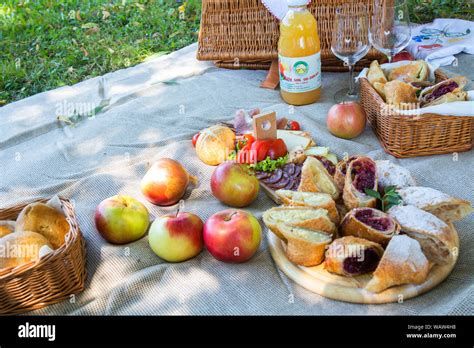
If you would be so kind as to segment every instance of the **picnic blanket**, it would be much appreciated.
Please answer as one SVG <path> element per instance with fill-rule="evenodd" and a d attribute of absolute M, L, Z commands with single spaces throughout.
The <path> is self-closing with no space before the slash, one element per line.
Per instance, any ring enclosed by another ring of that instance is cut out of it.
<path fill-rule="evenodd" d="M 159 314 L 222 315 L 227 314 L 298 315 L 369 314 L 373 315 L 474 314 L 474 215 L 457 224 L 461 247 L 458 263 L 447 280 L 425 295 L 399 303 L 379 305 L 352 304 L 330 300 L 308 291 L 292 282 L 276 268 L 267 247 L 266 230 L 259 250 L 250 261 L 242 264 L 228 264 L 216 260 L 205 250 L 194 259 L 181 263 L 166 263 L 155 255 L 149 247 L 147 237 L 125 246 L 111 245 L 103 240 L 96 231 L 93 221 L 94 210 L 99 202 L 112 195 L 123 194 L 134 196 L 146 204 L 153 216 L 159 216 L 176 208 L 159 208 L 148 203 L 140 192 L 139 183 L 151 163 L 162 156 L 179 160 L 193 175 L 199 176 L 200 185 L 186 194 L 185 211 L 196 213 L 204 220 L 214 213 L 226 208 L 211 195 L 209 181 L 214 168 L 203 164 L 196 156 L 190 140 L 196 132 L 219 121 L 231 119 L 236 109 L 273 108 L 278 114 L 299 121 L 305 130 L 310 131 L 318 144 L 328 146 L 341 157 L 344 153 L 367 154 L 376 159 L 389 159 L 410 169 L 421 186 L 430 186 L 455 196 L 473 201 L 474 195 L 474 152 L 398 160 L 384 153 L 370 128 L 353 141 L 334 138 L 326 131 L 325 118 L 328 110 L 333 104 L 333 92 L 348 84 L 348 73 L 323 73 L 323 96 L 320 102 L 304 107 L 290 107 L 282 102 L 278 91 L 258 88 L 267 72 L 260 71 L 216 69 L 210 62 L 199 62 L 195 59 L 196 45 L 192 45 L 171 54 L 154 59 L 134 67 L 44 93 L 7 105 L 0 109 L 0 207 L 60 194 L 73 200 L 81 230 L 86 240 L 88 277 L 84 291 L 67 301 L 33 312 L 37 314 L 112 315 L 150 315 Z M 246 209 L 261 220 L 262 212 L 275 204 L 261 191 L 257 200 Z"/>

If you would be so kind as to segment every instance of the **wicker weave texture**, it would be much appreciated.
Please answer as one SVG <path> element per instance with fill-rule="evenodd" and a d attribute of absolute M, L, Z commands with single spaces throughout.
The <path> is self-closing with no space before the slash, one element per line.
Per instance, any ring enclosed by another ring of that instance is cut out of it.
<path fill-rule="evenodd" d="M 22 313 L 47 306 L 69 298 L 71 294 L 76 294 L 83 290 L 86 277 L 85 258 L 85 243 L 80 231 L 72 203 L 68 200 L 61 198 L 66 217 L 70 225 L 70 230 L 63 245 L 39 260 L 30 262 L 16 267 L 0 270 L 0 315 Z M 0 220 L 15 220 L 26 204 L 0 210 Z M 44 203 L 48 200 L 40 200 Z"/>
<path fill-rule="evenodd" d="M 236 69 L 244 68 L 257 69 L 264 69 L 269 67 L 268 62 L 278 57 L 277 48 L 279 33 L 279 22 L 264 6 L 260 0 L 203 0 L 202 7 L 201 26 L 199 36 L 197 58 L 201 60 L 211 60 L 218 61 L 217 66 Z M 331 50 L 331 44 L 334 16 L 337 7 L 345 3 L 352 3 L 356 9 L 360 3 L 367 6 L 370 16 L 372 12 L 373 0 L 356 0 L 352 1 L 342 0 L 313 0 L 310 4 L 309 9 L 316 17 L 318 21 L 318 28 L 321 44 L 321 54 L 322 64 L 325 71 L 347 71 L 342 62 L 334 56 Z M 371 49 L 365 58 L 360 62 L 359 66 L 365 66 L 373 60 L 384 58 L 378 51 Z"/>
<path fill-rule="evenodd" d="M 384 101 L 371 85 L 366 78 L 360 78 L 360 95 L 361 103 L 366 113 L 369 122 L 385 151 L 395 157 L 402 158 L 462 152 L 470 150 L 473 146 L 474 134 L 474 117 L 442 115 L 434 114 L 423 114 L 415 116 L 400 115 L 392 112 L 388 113 L 383 111 L 387 106 Z M 438 82 L 448 77 L 438 70 L 435 74 Z"/>

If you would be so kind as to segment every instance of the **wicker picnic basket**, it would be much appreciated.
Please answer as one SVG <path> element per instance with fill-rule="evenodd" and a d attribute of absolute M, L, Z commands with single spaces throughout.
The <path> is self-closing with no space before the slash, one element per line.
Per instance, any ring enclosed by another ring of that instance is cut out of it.
<path fill-rule="evenodd" d="M 68 221 L 70 225 L 70 230 L 66 237 L 65 243 L 59 248 L 39 259 L 16 267 L 0 270 L 0 315 L 17 314 L 41 308 L 67 299 L 73 294 L 83 291 L 86 277 L 85 260 L 85 243 L 80 231 L 72 203 L 68 199 L 60 198 Z M 15 220 L 26 204 L 0 209 L 0 220 Z M 48 200 L 40 200 L 41 203 Z"/>
<path fill-rule="evenodd" d="M 361 103 L 367 115 L 368 120 L 385 151 L 395 157 L 402 158 L 461 152 L 470 150 L 473 146 L 474 138 L 474 117 L 443 115 L 430 113 L 411 116 L 398 114 L 392 111 L 386 113 L 387 105 L 366 78 L 360 78 L 360 97 Z M 438 69 L 435 73 L 437 83 L 448 77 Z"/>
<path fill-rule="evenodd" d="M 278 59 L 277 47 L 279 36 L 279 21 L 265 7 L 260 0 L 202 0 L 201 26 L 199 35 L 197 56 L 198 60 L 213 60 L 217 66 L 232 69 L 269 69 L 272 60 Z M 322 71 L 345 71 L 349 69 L 343 66 L 342 61 L 336 58 L 331 51 L 331 40 L 333 25 L 333 20 L 336 8 L 342 4 L 350 2 L 356 9 L 358 4 L 365 4 L 371 15 L 374 0 L 312 0 L 308 9 L 315 15 L 318 21 L 318 28 L 321 44 Z M 375 59 L 383 61 L 384 57 L 375 49 L 371 49 L 367 55 L 355 66 L 358 71 Z"/>

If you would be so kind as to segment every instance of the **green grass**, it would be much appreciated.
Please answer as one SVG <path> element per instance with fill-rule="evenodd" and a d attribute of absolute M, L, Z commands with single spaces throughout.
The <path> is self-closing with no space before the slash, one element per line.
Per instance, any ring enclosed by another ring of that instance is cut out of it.
<path fill-rule="evenodd" d="M 196 41 L 199 28 L 201 0 L 187 0 L 184 16 L 180 16 L 179 7 L 183 2 L 171 0 L 2 0 L 0 7 L 0 105 L 24 98 L 37 93 L 78 82 L 139 63 L 151 56 L 163 54 L 180 48 Z M 472 0 L 408 0 L 411 10 L 411 20 L 417 22 L 428 22 L 437 17 L 455 17 L 473 19 L 473 7 Z"/>
<path fill-rule="evenodd" d="M 101 0 L 32 0 L 28 1 L 4 0 L 0 6 L 0 105 L 24 98 L 33 94 L 71 84 L 112 71 L 134 65 L 141 62 L 150 56 L 162 54 L 178 49 L 196 41 L 199 28 L 200 12 L 200 1 L 187 1 L 184 16 L 180 15 L 179 6 L 183 4 L 174 0 L 111 1 Z"/>
<path fill-rule="evenodd" d="M 410 21 L 418 23 L 425 23 L 430 22 L 435 18 L 458 18 L 470 20 L 474 20 L 474 2 L 471 0 L 408 0 L 408 5 L 410 9 Z"/>

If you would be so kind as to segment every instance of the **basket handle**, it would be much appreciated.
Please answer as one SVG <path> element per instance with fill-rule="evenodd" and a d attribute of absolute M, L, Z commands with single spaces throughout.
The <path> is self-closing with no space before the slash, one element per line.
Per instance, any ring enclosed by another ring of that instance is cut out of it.
<path fill-rule="evenodd" d="M 264 81 L 262 82 L 260 86 L 261 88 L 276 89 L 277 86 L 278 88 L 279 83 L 278 64 L 278 60 L 273 60 L 267 75 Z"/>

